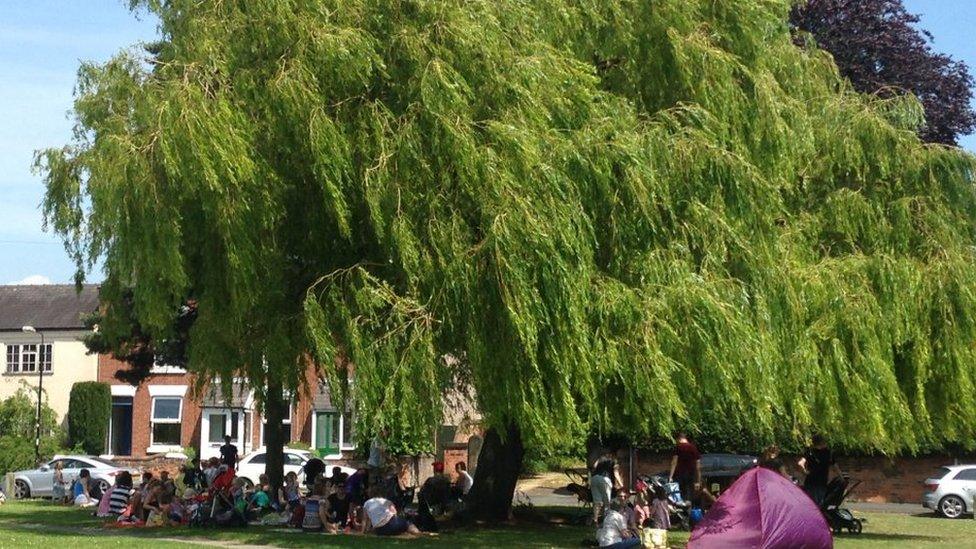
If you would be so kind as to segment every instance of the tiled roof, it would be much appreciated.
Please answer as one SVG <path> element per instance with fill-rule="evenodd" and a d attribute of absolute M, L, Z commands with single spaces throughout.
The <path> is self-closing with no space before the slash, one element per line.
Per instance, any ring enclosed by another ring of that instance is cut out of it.
<path fill-rule="evenodd" d="M 76 285 L 0 285 L 0 331 L 19 331 L 25 326 L 31 326 L 39 330 L 71 330 L 84 329 L 83 317 L 95 312 L 99 306 L 98 285 L 83 285 L 79 294 Z"/>

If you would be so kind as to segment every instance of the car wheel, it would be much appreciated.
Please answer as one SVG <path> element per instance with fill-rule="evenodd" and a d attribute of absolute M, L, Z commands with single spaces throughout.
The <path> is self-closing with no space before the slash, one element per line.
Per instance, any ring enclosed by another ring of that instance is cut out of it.
<path fill-rule="evenodd" d="M 254 483 L 249 479 L 246 477 L 239 477 L 243 479 L 244 487 L 245 491 L 249 491 L 254 488 Z"/>
<path fill-rule="evenodd" d="M 107 481 L 103 480 L 98 480 L 96 484 L 97 489 L 99 494 L 103 494 L 111 489 L 111 485 Z"/>
<path fill-rule="evenodd" d="M 31 490 L 25 481 L 21 480 L 15 480 L 14 495 L 15 499 L 25 499 L 30 498 L 31 494 Z"/>
<path fill-rule="evenodd" d="M 863 527 L 861 520 L 855 519 L 848 528 L 848 531 L 853 534 L 861 534 Z"/>
<path fill-rule="evenodd" d="M 941 499 L 939 503 L 939 510 L 945 517 L 954 519 L 962 516 L 965 511 L 965 503 L 959 496 L 949 495 Z"/>

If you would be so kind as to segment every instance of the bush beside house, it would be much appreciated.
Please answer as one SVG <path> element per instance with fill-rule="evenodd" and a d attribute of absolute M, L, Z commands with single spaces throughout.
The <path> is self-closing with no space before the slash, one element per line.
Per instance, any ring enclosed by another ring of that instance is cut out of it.
<path fill-rule="evenodd" d="M 0 474 L 27 468 L 34 467 L 34 439 L 36 424 L 36 393 L 26 388 L 21 388 L 14 395 L 0 401 Z M 42 407 L 41 418 L 42 434 L 40 448 L 42 457 L 49 457 L 59 451 L 64 433 L 58 426 L 55 412 L 45 403 Z"/>
<path fill-rule="evenodd" d="M 80 382 L 73 385 L 70 394 L 67 420 L 68 428 L 68 440 L 69 446 L 82 448 L 86 454 L 100 455 L 104 450 L 107 428 L 110 419 L 112 402 L 110 388 L 108 384 L 100 382 Z"/>

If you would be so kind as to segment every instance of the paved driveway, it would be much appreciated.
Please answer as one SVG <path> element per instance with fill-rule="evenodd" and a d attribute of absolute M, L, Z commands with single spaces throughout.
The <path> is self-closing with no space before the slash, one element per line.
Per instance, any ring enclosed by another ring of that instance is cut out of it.
<path fill-rule="evenodd" d="M 562 490 L 545 487 L 533 487 L 523 492 L 534 506 L 552 506 L 573 507 L 580 506 L 575 495 L 567 494 Z M 850 508 L 856 512 L 889 513 L 905 515 L 933 514 L 930 510 L 923 508 L 920 503 L 885 503 L 851 502 L 845 506 Z M 516 502 L 520 496 L 517 492 Z"/>

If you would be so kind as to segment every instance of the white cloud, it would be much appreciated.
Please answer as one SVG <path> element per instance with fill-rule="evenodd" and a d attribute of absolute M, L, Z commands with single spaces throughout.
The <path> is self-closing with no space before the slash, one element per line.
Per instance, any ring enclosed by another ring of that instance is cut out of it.
<path fill-rule="evenodd" d="M 20 280 L 9 283 L 12 285 L 47 285 L 52 284 L 51 280 L 47 276 L 41 275 L 30 275 Z"/>

